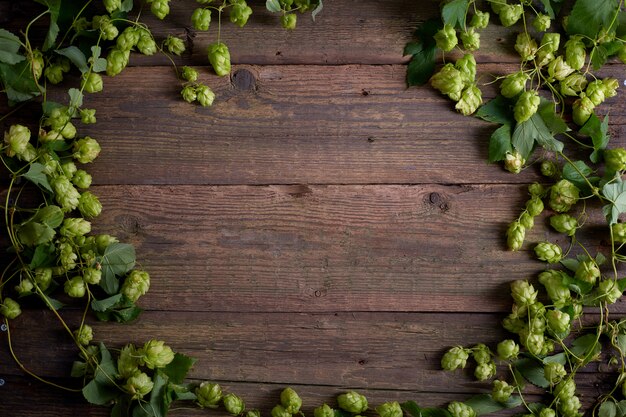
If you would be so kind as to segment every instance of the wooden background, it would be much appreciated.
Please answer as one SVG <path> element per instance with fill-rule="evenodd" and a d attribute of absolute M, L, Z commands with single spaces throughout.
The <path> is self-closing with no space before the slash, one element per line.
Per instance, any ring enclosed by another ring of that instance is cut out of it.
<path fill-rule="evenodd" d="M 218 95 L 213 108 L 203 108 L 182 102 L 174 72 L 163 57 L 132 57 L 131 67 L 115 78 L 106 77 L 104 92 L 86 97 L 85 106 L 97 109 L 98 125 L 79 128 L 102 143 L 101 157 L 89 168 L 105 211 L 94 223 L 94 231 L 114 234 L 136 246 L 141 265 L 152 274 L 152 289 L 139 303 L 146 311 L 137 322 L 127 326 L 94 322 L 96 338 L 114 346 L 156 338 L 165 340 L 177 351 L 199 358 L 190 376 L 194 380 L 213 380 L 246 398 L 248 407 L 270 412 L 284 386 L 292 386 L 302 394 L 307 412 L 348 388 L 364 392 L 373 406 L 385 400 L 415 400 L 425 406 L 437 406 L 489 389 L 487 384 L 473 382 L 468 373 L 439 371 L 440 356 L 451 345 L 484 342 L 494 344 L 507 335 L 498 328 L 510 305 L 508 282 L 533 277 L 543 266 L 532 258 L 528 245 L 518 253 L 505 252 L 504 230 L 526 202 L 526 184 L 541 179 L 535 165 L 516 176 L 485 162 L 491 125 L 454 113 L 452 103 L 430 88 L 406 88 L 403 48 L 418 23 L 437 14 L 436 1 L 392 0 L 328 0 L 316 23 L 302 15 L 295 32 L 285 32 L 260 0 L 251 2 L 255 13 L 244 29 L 225 23 L 221 35 L 230 48 L 234 65 L 230 77 L 218 78 L 206 67 L 205 46 L 216 39 L 216 25 L 207 33 L 196 33 L 188 24 L 196 2 L 183 0 L 172 3 L 172 14 L 164 23 L 148 17 L 157 35 L 174 34 L 187 38 L 188 50 L 177 62 L 199 67 L 201 80 L 212 86 Z M 106 409 L 85 405 L 80 397 L 54 390 L 25 376 L 9 358 L 5 332 L 0 334 L 0 416 L 105 416 Z M 32 308 L 12 323 L 15 346 L 26 367 L 65 385 L 75 352 L 49 312 Z M 494 25 L 483 36 L 483 48 L 477 55 L 484 82 L 515 67 L 517 59 L 509 53 L 514 38 Z M 611 115 L 611 132 L 618 143 L 626 143 L 626 101 L 622 92 L 601 108 Z M 585 404 L 605 388 L 602 368 L 593 367 L 579 382 Z M 0 25 L 10 28 L 29 14 L 17 3 L 1 0 Z M 532 242 L 549 236 L 542 219 L 527 239 Z M 614 64 L 603 71 L 624 81 L 624 68 Z M 207 411 L 178 410 L 173 416 L 204 415 Z M 14 122 L 34 122 L 13 117 L 0 124 L 3 131 Z M 79 311 L 67 310 L 68 321 L 78 323 Z M 608 237 L 596 234 L 599 250 Z M 486 99 L 495 93 L 487 88 Z"/>

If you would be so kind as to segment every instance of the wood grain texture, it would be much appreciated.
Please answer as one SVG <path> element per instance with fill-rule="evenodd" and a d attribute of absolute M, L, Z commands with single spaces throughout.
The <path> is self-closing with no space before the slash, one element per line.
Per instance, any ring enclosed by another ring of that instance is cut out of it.
<path fill-rule="evenodd" d="M 218 100 L 212 108 L 193 106 L 178 99 L 179 88 L 170 68 L 132 68 L 114 78 L 106 78 L 104 92 L 86 97 L 85 106 L 97 108 L 98 125 L 80 127 L 80 132 L 97 138 L 104 146 L 100 158 L 89 168 L 98 184 L 306 184 L 527 183 L 541 179 L 536 166 L 529 167 L 522 175 L 511 175 L 500 167 L 487 164 L 488 139 L 496 126 L 477 119 L 464 117 L 453 111 L 453 103 L 430 88 L 405 88 L 405 66 L 350 66 L 328 67 L 275 66 L 255 67 L 235 67 L 232 79 L 213 77 L 204 73 L 201 77 L 216 89 Z M 615 146 L 623 145 L 626 137 L 626 100 L 619 96 L 607 101 L 602 110 L 610 115 Z M 502 74 L 502 65 L 481 67 L 483 73 Z M 607 68 L 606 74 L 623 78 L 622 67 Z M 493 87 L 485 89 L 485 101 L 494 95 Z M 17 121 L 9 118 L 4 127 Z"/>

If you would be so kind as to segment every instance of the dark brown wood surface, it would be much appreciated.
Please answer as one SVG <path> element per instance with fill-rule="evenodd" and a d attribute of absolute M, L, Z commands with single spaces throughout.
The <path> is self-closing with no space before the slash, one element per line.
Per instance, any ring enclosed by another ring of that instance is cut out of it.
<path fill-rule="evenodd" d="M 508 284 L 515 279 L 533 278 L 544 267 L 531 256 L 530 244 L 516 254 L 505 250 L 504 230 L 525 204 L 527 183 L 541 179 L 535 165 L 516 176 L 485 162 L 491 125 L 455 114 L 452 103 L 430 88 L 406 88 L 403 48 L 418 23 L 437 14 L 437 2 L 404 0 L 328 1 L 315 23 L 300 15 L 296 32 L 284 32 L 260 1 L 252 2 L 256 14 L 243 30 L 225 23 L 221 37 L 230 47 L 234 64 L 231 76 L 219 78 L 211 74 L 205 60 L 205 46 L 216 38 L 216 25 L 207 33 L 195 33 L 188 23 L 195 1 L 173 2 L 171 18 L 162 23 L 148 17 L 156 33 L 186 36 L 189 49 L 177 62 L 196 66 L 218 95 L 215 105 L 207 109 L 182 103 L 175 75 L 164 58 L 133 57 L 132 67 L 114 78 L 105 78 L 105 91 L 86 97 L 85 106 L 97 108 L 98 124 L 80 130 L 98 139 L 104 148 L 98 161 L 89 167 L 105 210 L 94 223 L 94 231 L 110 233 L 136 245 L 139 261 L 152 275 L 152 288 L 139 304 L 147 311 L 131 326 L 92 322 L 98 339 L 114 346 L 154 338 L 166 340 L 174 349 L 200 359 L 190 375 L 193 381 L 212 379 L 245 397 L 249 406 L 268 414 L 284 386 L 293 386 L 304 396 L 306 412 L 350 387 L 365 392 L 373 405 L 390 399 L 415 400 L 426 406 L 438 406 L 488 389 L 488 385 L 471 381 L 470 372 L 447 373 L 439 370 L 440 355 L 450 346 L 485 341 L 493 345 L 507 335 L 498 325 L 510 307 Z M 79 395 L 55 390 L 27 377 L 11 359 L 4 332 L 0 335 L 0 416 L 105 416 L 107 410 L 83 404 Z M 75 351 L 50 313 L 31 305 L 12 327 L 13 344 L 26 368 L 63 385 L 76 384 L 67 377 Z M 477 56 L 484 82 L 515 67 L 515 58 L 508 53 L 514 38 L 495 26 L 483 35 L 483 48 Z M 611 131 L 617 144 L 626 144 L 626 101 L 622 92 L 601 108 L 611 115 Z M 597 365 L 580 377 L 584 403 L 590 403 L 612 377 Z M 0 24 L 9 28 L 29 13 L 12 2 L 0 1 Z M 588 221 L 597 251 L 608 243 L 597 215 Z M 540 220 L 529 236 L 529 243 L 553 236 Z M 624 80 L 624 66 L 609 65 L 604 73 Z M 204 415 L 208 412 L 180 409 L 173 416 Z M 79 311 L 69 309 L 68 321 L 78 323 Z M 19 120 L 14 116 L 0 123 L 2 129 Z M 486 99 L 495 92 L 486 87 Z M 615 313 L 626 310 L 618 303 Z"/>

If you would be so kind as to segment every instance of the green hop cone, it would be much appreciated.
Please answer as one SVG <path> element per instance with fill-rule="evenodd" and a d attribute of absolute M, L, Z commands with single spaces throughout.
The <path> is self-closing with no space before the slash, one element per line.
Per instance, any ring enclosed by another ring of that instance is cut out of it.
<path fill-rule="evenodd" d="M 387 402 L 382 404 L 375 408 L 376 411 L 380 417 L 403 417 L 403 411 L 399 403 L 395 401 L 391 402 Z"/>
<path fill-rule="evenodd" d="M 141 351 L 143 355 L 141 358 L 141 362 L 151 369 L 162 368 L 169 364 L 174 358 L 174 351 L 162 341 L 154 340 L 154 339 L 145 343 Z"/>
<path fill-rule="evenodd" d="M 92 180 L 92 178 L 90 174 L 83 170 L 77 170 L 73 177 L 72 178 L 71 182 L 77 187 L 82 189 L 86 189 L 90 187 Z M 80 203 L 80 199 L 79 197 L 79 201 Z"/>
<path fill-rule="evenodd" d="M 449 404 L 447 408 L 450 413 L 453 417 L 476 417 L 476 413 L 472 407 L 466 404 L 461 402 L 454 401 Z"/>
<path fill-rule="evenodd" d="M 91 326 L 85 324 L 81 327 L 73 332 L 75 338 L 78 343 L 86 347 L 93 339 L 93 330 Z"/>
<path fill-rule="evenodd" d="M 527 230 L 533 229 L 534 225 L 534 219 L 532 215 L 528 212 L 523 212 L 519 219 L 520 224 Z"/>
<path fill-rule="evenodd" d="M 563 417 L 578 417 L 582 414 L 578 412 L 581 406 L 580 400 L 577 396 L 573 396 L 558 403 L 557 407 L 559 411 Z"/>
<path fill-rule="evenodd" d="M 248 410 L 246 413 L 246 417 L 261 417 L 261 414 L 259 410 Z"/>
<path fill-rule="evenodd" d="M 523 168 L 526 161 L 521 154 L 516 150 L 512 152 L 508 152 L 505 154 L 504 167 L 506 170 L 514 174 L 520 173 Z"/>
<path fill-rule="evenodd" d="M 222 400 L 224 406 L 227 412 L 234 416 L 241 414 L 245 409 L 245 404 L 243 400 L 235 394 L 229 393 L 224 396 Z"/>
<path fill-rule="evenodd" d="M 365 396 L 362 395 L 355 391 L 352 391 L 342 394 L 337 397 L 337 401 L 340 408 L 346 411 L 351 413 L 358 414 L 362 413 L 368 409 L 368 402 Z"/>
<path fill-rule="evenodd" d="M 464 86 L 470 85 L 474 83 L 476 74 L 476 62 L 474 56 L 468 53 L 461 57 L 455 62 L 454 67 L 460 72 Z"/>
<path fill-rule="evenodd" d="M 116 45 L 119 50 L 125 51 L 129 51 L 136 46 L 139 41 L 141 33 L 136 27 L 129 26 L 117 37 L 116 41 Z M 144 28 L 139 30 L 145 30 Z"/>
<path fill-rule="evenodd" d="M 536 182 L 528 186 L 528 191 L 531 196 L 536 198 L 540 198 L 544 196 L 546 192 L 546 190 L 544 186 Z M 540 212 L 539 213 L 543 210 L 543 203 L 542 203 Z M 527 208 L 529 203 L 530 202 L 527 202 Z"/>
<path fill-rule="evenodd" d="M 542 38 L 540 45 L 540 49 L 544 51 L 555 52 L 558 50 L 560 43 L 560 33 L 545 33 Z"/>
<path fill-rule="evenodd" d="M 52 180 L 50 185 L 51 185 L 55 195 L 57 203 L 59 203 L 64 212 L 72 211 L 78 207 L 78 203 L 80 198 L 80 194 L 68 179 L 64 176 L 59 176 Z"/>
<path fill-rule="evenodd" d="M 136 45 L 139 52 L 147 56 L 151 56 L 157 52 L 157 46 L 151 34 L 148 30 L 139 28 L 141 29 L 137 29 L 139 36 L 139 38 Z"/>
<path fill-rule="evenodd" d="M 186 50 L 185 45 L 183 40 L 177 37 L 169 35 L 164 42 L 164 44 L 168 51 L 173 54 L 179 56 Z"/>
<path fill-rule="evenodd" d="M 519 347 L 515 341 L 510 339 L 507 339 L 500 342 L 497 346 L 497 354 L 500 359 L 505 360 L 509 360 L 517 358 L 519 351 Z"/>
<path fill-rule="evenodd" d="M 169 4 L 169 0 L 153 0 L 151 4 L 151 11 L 158 19 L 162 20 L 169 14 L 170 10 Z"/>
<path fill-rule="evenodd" d="M 21 309 L 19 303 L 9 297 L 5 297 L 0 304 L 0 314 L 1 314 L 8 319 L 14 319 L 21 314 Z"/>
<path fill-rule="evenodd" d="M 516 280 L 511 283 L 511 294 L 517 305 L 528 306 L 534 303 L 536 300 L 538 293 L 534 288 L 528 281 L 520 280 Z"/>
<path fill-rule="evenodd" d="M 536 31 L 540 32 L 544 32 L 548 30 L 550 28 L 551 24 L 551 20 L 549 15 L 543 14 L 539 13 L 541 14 L 537 14 L 532 24 Z"/>
<path fill-rule="evenodd" d="M 602 80 L 602 87 L 604 94 L 606 98 L 610 98 L 613 97 L 617 95 L 617 90 L 619 87 L 619 82 L 614 78 L 606 78 Z"/>
<path fill-rule="evenodd" d="M 568 313 L 563 312 L 559 310 L 549 310 L 546 314 L 547 323 L 548 327 L 552 332 L 553 334 L 558 335 L 566 332 L 570 329 L 571 318 Z"/>
<path fill-rule="evenodd" d="M 587 86 L 588 82 L 585 76 L 579 73 L 573 73 L 568 76 L 564 79 L 560 81 L 560 91 L 562 95 L 569 96 L 578 96 Z"/>
<path fill-rule="evenodd" d="M 492 358 L 492 354 L 489 348 L 485 344 L 480 343 L 472 348 L 472 355 L 474 359 L 478 364 L 482 364 L 491 362 Z"/>
<path fill-rule="evenodd" d="M 535 58 L 536 54 L 538 50 L 537 42 L 527 33 L 523 32 L 518 35 L 516 39 L 516 42 L 514 47 L 522 59 L 522 61 L 529 61 Z"/>
<path fill-rule="evenodd" d="M 544 206 L 542 199 L 538 197 L 533 197 L 527 201 L 526 205 L 526 209 L 531 216 L 535 217 L 542 213 Z"/>
<path fill-rule="evenodd" d="M 123 386 L 124 389 L 130 394 L 132 399 L 141 399 L 152 391 L 154 385 L 151 379 L 146 373 L 142 372 L 138 372 L 128 378 Z"/>
<path fill-rule="evenodd" d="M 139 372 L 139 361 L 140 355 L 134 345 L 130 344 L 121 349 L 117 363 L 118 374 L 120 378 L 127 379 Z"/>
<path fill-rule="evenodd" d="M 102 271 L 94 268 L 87 268 L 83 269 L 83 281 L 88 284 L 95 285 L 99 284 L 101 280 L 102 275 Z"/>
<path fill-rule="evenodd" d="M 573 378 L 569 378 L 562 381 L 558 383 L 554 391 L 554 396 L 563 402 L 569 398 L 574 397 L 576 389 L 576 385 Z"/>
<path fill-rule="evenodd" d="M 215 72 L 219 76 L 224 76 L 230 73 L 231 67 L 231 63 L 229 49 L 224 43 L 216 42 L 209 45 L 208 50 L 208 58 Z"/>
<path fill-rule="evenodd" d="M 517 23 L 522 16 L 524 11 L 522 4 L 509 5 L 511 4 L 505 4 L 501 6 L 499 13 L 500 20 L 503 26 L 509 27 Z"/>
<path fill-rule="evenodd" d="M 442 93 L 447 95 L 452 99 L 456 101 L 460 100 L 464 85 L 463 74 L 453 65 L 449 63 L 442 67 L 440 71 L 433 75 L 430 80 L 431 85 Z"/>
<path fill-rule="evenodd" d="M 96 110 L 94 109 L 81 109 L 79 113 L 80 113 L 81 121 L 84 124 L 95 124 L 96 122 Z"/>
<path fill-rule="evenodd" d="M 597 264 L 594 260 L 586 260 L 580 262 L 575 272 L 575 278 L 588 283 L 595 285 L 597 279 L 601 276 L 601 272 Z"/>
<path fill-rule="evenodd" d="M 192 14 L 191 19 L 193 27 L 198 30 L 204 31 L 208 31 L 211 21 L 211 10 L 204 8 L 196 8 Z"/>
<path fill-rule="evenodd" d="M 470 26 L 476 29 L 483 29 L 487 27 L 489 23 L 490 16 L 489 12 L 483 12 L 479 10 L 477 10 L 473 16 L 470 22 Z"/>
<path fill-rule="evenodd" d="M 496 373 L 496 364 L 493 362 L 488 362 L 486 363 L 479 363 L 475 369 L 474 376 L 479 381 L 484 381 L 490 379 L 494 377 Z"/>
<path fill-rule="evenodd" d="M 78 140 L 74 143 L 73 150 L 74 151 L 73 156 L 75 159 L 84 164 L 93 162 L 98 156 L 101 150 L 99 143 L 94 139 L 86 135 L 84 138 Z"/>
<path fill-rule="evenodd" d="M 559 383 L 567 374 L 566 370 L 562 364 L 555 362 L 551 362 L 544 365 L 544 376 L 547 381 L 553 386 Z"/>
<path fill-rule="evenodd" d="M 9 131 L 4 133 L 4 141 L 8 146 L 5 152 L 7 156 L 11 157 L 25 153 L 27 149 L 31 137 L 31 133 L 29 129 L 22 125 L 12 125 L 9 129 Z"/>
<path fill-rule="evenodd" d="M 569 236 L 573 236 L 578 228 L 578 223 L 577 219 L 570 215 L 566 214 L 558 214 L 550 217 L 550 225 L 558 232 L 567 234 Z"/>
<path fill-rule="evenodd" d="M 445 52 L 449 52 L 458 44 L 458 40 L 455 28 L 450 24 L 445 24 L 443 28 L 438 31 L 434 36 L 435 41 L 437 47 Z"/>
<path fill-rule="evenodd" d="M 503 96 L 508 98 L 512 98 L 524 91 L 527 82 L 529 78 L 528 74 L 522 71 L 520 71 L 509 75 L 505 77 L 500 86 L 500 91 Z"/>
<path fill-rule="evenodd" d="M 568 276 L 564 271 L 548 270 L 540 273 L 539 276 L 539 282 L 545 287 L 549 297 L 552 302 L 557 308 L 561 308 L 571 302 L 571 294 L 569 288 L 564 283 Z"/>
<path fill-rule="evenodd" d="M 83 236 L 91 231 L 91 223 L 83 218 L 65 218 L 62 225 L 60 229 L 60 234 L 65 237 L 74 238 L 79 236 Z"/>
<path fill-rule="evenodd" d="M 441 360 L 441 365 L 442 369 L 446 370 L 451 371 L 461 368 L 461 369 L 465 368 L 467 360 L 469 356 L 468 350 L 460 346 L 455 346 L 448 350 L 444 355 Z"/>
<path fill-rule="evenodd" d="M 181 74 L 182 78 L 187 81 L 192 82 L 196 82 L 198 78 L 198 73 L 195 69 L 188 66 L 184 66 L 182 69 Z"/>
<path fill-rule="evenodd" d="M 289 387 L 286 387 L 281 393 L 280 397 L 281 403 L 287 412 L 291 414 L 295 414 L 299 412 L 300 408 L 302 405 L 302 400 L 296 392 L 296 391 Z"/>
<path fill-rule="evenodd" d="M 566 60 L 567 64 L 575 70 L 580 70 L 584 66 L 586 57 L 586 51 L 585 46 L 582 40 L 582 36 L 571 36 L 565 44 L 565 52 Z"/>
<path fill-rule="evenodd" d="M 510 224 L 508 229 L 506 233 L 507 237 L 507 243 L 508 249 L 512 251 L 516 251 L 520 250 L 524 242 L 526 229 L 519 221 L 515 221 Z"/>
<path fill-rule="evenodd" d="M 555 211 L 561 213 L 569 211 L 573 205 L 577 203 L 579 198 L 579 190 L 574 184 L 564 178 L 552 186 L 550 191 L 549 206 Z"/>
<path fill-rule="evenodd" d="M 549 408 L 543 408 L 539 413 L 539 417 L 556 417 L 556 413 L 553 409 Z"/>
<path fill-rule="evenodd" d="M 29 295 L 33 292 L 34 286 L 34 285 L 30 279 L 22 279 L 19 284 L 14 287 L 15 290 L 18 294 L 21 297 Z"/>
<path fill-rule="evenodd" d="M 124 282 L 121 289 L 121 293 L 129 300 L 132 302 L 136 302 L 140 297 L 146 294 L 149 288 L 150 284 L 149 274 L 144 271 L 134 270 L 129 273 Z"/>
<path fill-rule="evenodd" d="M 474 51 L 480 49 L 480 34 L 472 28 L 461 33 L 460 36 L 463 48 L 469 51 Z"/>
<path fill-rule="evenodd" d="M 561 56 L 560 56 L 548 63 L 548 72 L 550 80 L 555 80 L 560 81 L 566 79 L 570 75 L 571 75 L 574 70 L 565 62 Z"/>
<path fill-rule="evenodd" d="M 626 44 L 624 44 L 621 48 L 618 53 L 618 57 L 619 59 L 622 63 L 626 64 Z"/>
<path fill-rule="evenodd" d="M 575 101 L 572 106 L 573 109 L 572 114 L 573 122 L 580 126 L 583 126 L 594 112 L 595 106 L 591 100 L 585 95 Z"/>
<path fill-rule="evenodd" d="M 616 223 L 612 225 L 611 224 L 612 238 L 613 242 L 618 243 L 626 243 L 626 223 Z"/>
<path fill-rule="evenodd" d="M 95 195 L 90 192 L 85 192 L 80 195 L 79 201 L 78 208 L 83 217 L 88 218 L 94 218 L 100 215 L 102 209 L 102 205 L 99 200 Z"/>
<path fill-rule="evenodd" d="M 323 405 L 314 409 L 314 417 L 334 417 L 335 415 L 335 410 L 326 404 L 323 404 Z"/>
<path fill-rule="evenodd" d="M 464 90 L 461 95 L 460 99 L 455 106 L 455 109 L 465 116 L 468 116 L 474 113 L 482 103 L 482 94 L 480 89 L 474 84 L 472 84 Z"/>
<path fill-rule="evenodd" d="M 271 411 L 271 417 L 292 417 L 292 414 L 287 411 L 282 405 L 276 405 Z"/>
<path fill-rule="evenodd" d="M 118 239 L 113 236 L 104 234 L 100 235 L 95 236 L 95 241 L 97 248 L 98 252 L 102 254 L 106 249 L 108 246 L 114 243 L 119 243 Z"/>
<path fill-rule="evenodd" d="M 78 256 L 74 251 L 72 247 L 69 243 L 63 242 L 58 245 L 59 259 L 61 263 L 63 270 L 55 275 L 60 275 L 65 272 L 69 271 L 75 268 L 77 264 L 76 263 Z M 80 285 L 84 286 L 85 285 L 77 282 L 76 285 L 77 286 L 76 291 L 80 291 Z M 80 294 L 76 297 L 82 297 Z"/>
<path fill-rule="evenodd" d="M 181 94 L 183 98 L 186 102 L 190 103 L 194 102 L 197 98 L 197 95 L 195 87 L 191 85 L 187 85 L 186 87 L 185 85 L 181 91 Z"/>
<path fill-rule="evenodd" d="M 108 13 L 111 13 L 119 9 L 122 5 L 122 0 L 103 0 L 103 3 Z"/>
<path fill-rule="evenodd" d="M 597 297 L 599 301 L 604 302 L 608 304 L 612 304 L 616 302 L 622 296 L 622 292 L 619 288 L 618 284 L 614 281 L 610 279 L 600 281 L 597 290 L 598 295 Z"/>
<path fill-rule="evenodd" d="M 100 30 L 101 37 L 105 40 L 113 40 L 118 36 L 119 32 L 116 26 L 113 24 L 108 16 L 95 16 L 92 20 L 92 27 L 96 30 Z"/>
<path fill-rule="evenodd" d="M 64 290 L 67 295 L 73 298 L 81 298 L 85 295 L 86 291 L 86 286 L 81 276 L 76 276 L 71 279 L 66 281 L 64 285 Z"/>
<path fill-rule="evenodd" d="M 253 13 L 252 9 L 248 6 L 244 0 L 237 0 L 235 1 L 231 1 L 233 4 L 229 17 L 230 21 L 240 27 L 244 27 L 252 13 Z"/>
<path fill-rule="evenodd" d="M 219 384 L 204 381 L 196 388 L 195 393 L 197 398 L 198 404 L 201 408 L 218 408 L 219 404 L 222 399 L 222 390 Z"/>
<path fill-rule="evenodd" d="M 521 94 L 516 103 L 514 107 L 514 115 L 515 119 L 519 124 L 529 119 L 537 112 L 540 102 L 540 98 L 538 94 L 534 89 L 529 91 L 525 91 Z"/>
<path fill-rule="evenodd" d="M 40 291 L 46 291 L 49 287 L 52 282 L 52 268 L 45 268 L 36 268 L 34 272 L 34 281 L 39 287 Z"/>
<path fill-rule="evenodd" d="M 509 385 L 506 381 L 498 380 L 494 380 L 493 383 L 492 394 L 492 398 L 496 401 L 502 403 L 506 403 L 509 399 L 512 394 L 515 390 L 515 386 Z"/>
<path fill-rule="evenodd" d="M 107 56 L 107 63 L 106 74 L 109 76 L 114 76 L 122 72 L 122 71 L 128 64 L 130 56 L 130 51 L 123 51 L 113 47 Z"/>
<path fill-rule="evenodd" d="M 204 107 L 208 107 L 212 105 L 215 99 L 215 94 L 210 87 L 201 84 L 196 87 L 196 91 L 197 101 Z"/>
<path fill-rule="evenodd" d="M 56 64 L 52 64 L 45 68 L 44 73 L 45 76 L 48 81 L 53 84 L 58 84 L 63 81 L 63 69 L 61 65 Z"/>
<path fill-rule="evenodd" d="M 542 175 L 546 176 L 551 178 L 556 176 L 559 174 L 559 170 L 557 165 L 552 161 L 547 160 L 543 160 L 541 164 L 541 171 Z"/>
<path fill-rule="evenodd" d="M 605 98 L 604 88 L 603 84 L 601 80 L 596 80 L 588 83 L 585 93 L 587 97 L 592 102 L 594 106 L 597 106 L 604 102 Z"/>
<path fill-rule="evenodd" d="M 539 260 L 545 261 L 549 263 L 558 263 L 562 258 L 562 250 L 559 245 L 553 243 L 547 242 L 541 242 L 535 246 L 534 250 L 536 255 Z"/>
<path fill-rule="evenodd" d="M 287 30 L 293 30 L 296 28 L 297 22 L 297 15 L 293 13 L 288 13 L 290 14 L 285 14 L 280 17 L 280 21 L 283 28 Z"/>
<path fill-rule="evenodd" d="M 34 76 L 35 80 L 39 80 L 43 73 L 44 68 L 45 64 L 42 52 L 37 49 L 34 49 L 29 57 L 31 68 L 31 73 Z"/>

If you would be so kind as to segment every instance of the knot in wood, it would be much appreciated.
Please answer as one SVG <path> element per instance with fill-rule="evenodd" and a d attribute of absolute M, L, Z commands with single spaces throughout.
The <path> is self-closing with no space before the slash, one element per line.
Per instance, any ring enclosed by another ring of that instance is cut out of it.
<path fill-rule="evenodd" d="M 449 205 L 445 197 L 444 197 L 440 194 L 436 192 L 433 192 L 429 194 L 428 199 L 428 203 L 433 206 L 436 207 L 443 212 L 447 212 L 449 209 Z"/>
<path fill-rule="evenodd" d="M 231 82 L 234 87 L 239 90 L 251 90 L 255 89 L 256 85 L 256 81 L 255 77 L 249 70 L 245 69 L 239 69 L 232 75 Z"/>

